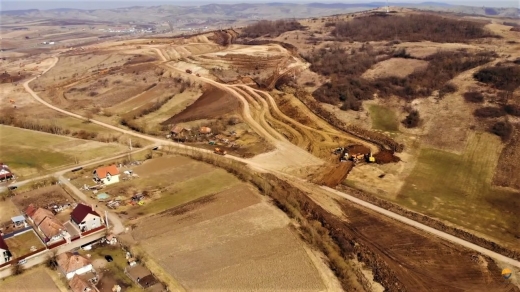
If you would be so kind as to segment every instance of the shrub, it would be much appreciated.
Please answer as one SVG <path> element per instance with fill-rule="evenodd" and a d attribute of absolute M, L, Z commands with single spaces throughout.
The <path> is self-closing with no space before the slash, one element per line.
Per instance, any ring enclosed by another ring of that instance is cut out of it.
<path fill-rule="evenodd" d="M 480 103 L 484 102 L 484 95 L 481 93 L 477 91 L 471 91 L 464 93 L 464 95 L 463 95 L 466 102 L 476 103 Z"/>
<path fill-rule="evenodd" d="M 505 105 L 504 108 L 505 112 L 510 115 L 520 117 L 520 106 L 516 105 Z"/>
<path fill-rule="evenodd" d="M 511 123 L 510 123 L 506 121 L 500 121 L 493 124 L 493 126 L 488 130 L 492 133 L 500 137 L 501 137 L 502 141 L 506 142 L 510 138 L 513 131 L 513 127 L 512 127 Z"/>
<path fill-rule="evenodd" d="M 416 110 L 412 110 L 406 117 L 402 122 L 406 128 L 414 128 L 418 126 L 420 122 L 420 115 L 418 111 Z"/>
<path fill-rule="evenodd" d="M 506 115 L 505 109 L 496 107 L 491 107 L 487 106 L 489 107 L 483 107 L 475 110 L 474 112 L 474 116 L 478 117 L 489 118 L 493 118 L 500 117 Z"/>
<path fill-rule="evenodd" d="M 520 86 L 520 66 L 497 66 L 495 67 L 490 67 L 484 68 L 475 73 L 474 72 L 474 77 L 477 81 L 489 84 L 493 86 L 498 89 L 512 91 Z"/>
<path fill-rule="evenodd" d="M 435 42 L 460 42 L 466 40 L 488 37 L 497 37 L 484 29 L 485 24 L 471 21 L 459 21 L 438 16 L 421 14 L 422 15 L 396 16 L 389 16 L 383 17 L 379 16 L 361 17 L 347 22 L 343 21 L 336 24 L 335 28 L 332 32 L 332 35 L 339 38 L 348 38 L 353 40 L 362 42 L 371 41 L 390 41 L 397 38 L 403 41 L 423 41 L 427 40 Z"/>
<path fill-rule="evenodd" d="M 458 89 L 458 88 L 455 84 L 448 82 L 449 83 L 445 83 L 439 91 L 439 97 L 442 98 L 447 94 L 456 92 Z"/>
<path fill-rule="evenodd" d="M 287 31 L 302 30 L 306 27 L 301 25 L 298 21 L 292 20 L 281 20 L 273 21 L 263 20 L 248 26 L 243 29 L 241 36 L 251 38 L 256 38 L 267 35 L 270 37 L 276 37 Z"/>

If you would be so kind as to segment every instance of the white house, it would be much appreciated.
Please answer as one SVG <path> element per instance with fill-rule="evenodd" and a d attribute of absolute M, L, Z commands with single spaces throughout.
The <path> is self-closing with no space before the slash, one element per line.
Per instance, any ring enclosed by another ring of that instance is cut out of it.
<path fill-rule="evenodd" d="M 82 204 L 78 204 L 71 214 L 71 222 L 78 226 L 81 232 L 83 232 L 97 228 L 103 225 L 102 219 L 100 215 L 95 211 L 91 208 L 93 207 Z"/>
<path fill-rule="evenodd" d="M 59 254 L 56 258 L 60 271 L 65 275 L 67 279 L 72 279 L 75 275 L 79 275 L 84 274 L 93 270 L 93 267 L 90 260 L 78 254 L 74 254 L 70 252 L 64 252 L 66 253 Z"/>
<path fill-rule="evenodd" d="M 114 165 L 109 165 L 111 166 L 100 167 L 94 170 L 93 173 L 93 177 L 94 181 L 103 183 L 103 184 L 107 185 L 119 182 L 119 176 L 120 174 L 118 168 Z"/>
<path fill-rule="evenodd" d="M 1 235 L 0 238 L 0 265 L 10 261 L 12 256 L 7 245 Z"/>

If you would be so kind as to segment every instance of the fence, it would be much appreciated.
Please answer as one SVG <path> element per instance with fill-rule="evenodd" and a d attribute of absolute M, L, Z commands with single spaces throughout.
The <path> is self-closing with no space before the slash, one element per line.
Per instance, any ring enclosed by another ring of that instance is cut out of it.
<path fill-rule="evenodd" d="M 103 225 L 102 226 L 92 229 L 82 233 L 81 236 L 83 237 L 101 230 L 105 229 L 106 227 L 107 226 Z"/>
<path fill-rule="evenodd" d="M 32 226 L 29 226 L 24 228 L 8 234 L 4 235 L 3 238 L 6 239 L 22 234 L 28 231 L 33 229 Z"/>

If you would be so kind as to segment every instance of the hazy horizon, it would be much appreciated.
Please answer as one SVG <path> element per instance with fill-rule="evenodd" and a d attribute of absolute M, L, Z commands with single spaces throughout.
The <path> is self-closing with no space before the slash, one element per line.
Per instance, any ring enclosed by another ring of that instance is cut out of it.
<path fill-rule="evenodd" d="M 250 3 L 254 4 L 273 3 L 307 4 L 312 3 L 338 3 L 351 4 L 379 2 L 386 2 L 384 1 L 336 1 L 332 0 L 326 1 L 312 1 L 314 0 L 302 1 L 291 0 L 283 1 L 263 1 L 249 0 L 235 1 L 231 0 L 217 1 L 178 1 L 174 0 L 170 1 L 130 1 L 118 0 L 104 1 L 100 0 L 80 1 L 59 1 L 37 0 L 19 0 L 15 1 L 1 1 L 0 11 L 35 9 L 44 10 L 63 8 L 82 9 L 88 10 L 124 8 L 126 7 L 141 6 L 175 5 L 186 6 L 194 6 L 212 4 L 227 4 Z M 410 0 L 408 1 L 388 1 L 394 3 L 418 4 L 426 2 L 444 3 L 452 5 L 460 5 L 476 7 L 482 7 L 480 6 L 502 8 L 500 7 L 516 8 L 520 8 L 520 1 L 498 1 L 498 2 L 458 0 L 459 1 L 424 1 Z"/>

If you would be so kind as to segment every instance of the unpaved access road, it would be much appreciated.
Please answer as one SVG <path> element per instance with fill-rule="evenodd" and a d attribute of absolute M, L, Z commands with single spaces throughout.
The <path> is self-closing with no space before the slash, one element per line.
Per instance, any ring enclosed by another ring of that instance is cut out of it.
<path fill-rule="evenodd" d="M 520 261 L 507 257 L 446 233 L 432 228 L 402 216 L 346 194 L 326 187 L 313 186 L 316 188 L 324 190 L 334 195 L 342 197 L 356 204 L 361 205 L 380 214 L 394 219 L 444 239 L 461 245 L 467 248 L 481 253 L 501 262 L 520 268 Z M 211 151 L 188 146 L 157 138 L 123 129 L 99 121 L 91 120 L 90 121 L 101 126 L 130 135 L 144 139 L 163 145 L 171 145 L 179 149 L 189 149 L 192 151 L 202 153 L 211 153 Z M 29 86 L 29 85 L 36 77 L 24 82 L 24 87 L 31 96 L 44 105 L 61 113 L 83 120 L 87 120 L 87 118 L 81 116 L 61 109 L 46 102 L 37 95 Z M 290 180 L 301 180 L 278 171 L 266 169 L 262 165 L 252 161 L 227 155 L 225 159 L 233 159 L 245 163 L 254 169 L 264 172 L 269 172 L 274 174 L 283 176 Z M 56 65 L 58 58 L 54 57 L 55 61 L 44 73 Z M 222 87 L 226 87 L 224 84 Z"/>

